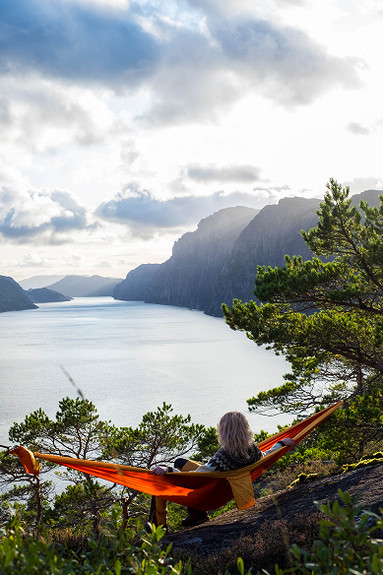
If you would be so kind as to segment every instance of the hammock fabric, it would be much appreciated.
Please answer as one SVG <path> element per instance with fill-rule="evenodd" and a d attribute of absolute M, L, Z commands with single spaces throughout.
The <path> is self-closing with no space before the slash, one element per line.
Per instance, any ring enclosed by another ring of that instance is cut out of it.
<path fill-rule="evenodd" d="M 287 446 L 281 447 L 252 465 L 234 471 L 222 472 L 180 472 L 168 473 L 162 476 L 155 475 L 150 470 L 103 462 L 78 459 L 38 453 L 32 453 L 20 445 L 10 452 L 18 456 L 27 473 L 38 475 L 40 468 L 39 460 L 46 460 L 115 483 L 123 485 L 131 489 L 152 495 L 189 507 L 205 511 L 213 510 L 223 506 L 234 497 L 238 509 L 245 509 L 254 505 L 255 501 L 252 483 L 274 463 L 295 446 Z M 276 442 L 288 437 L 294 439 L 295 445 L 341 406 L 341 402 L 329 407 L 257 444 L 263 452 L 270 449 Z"/>

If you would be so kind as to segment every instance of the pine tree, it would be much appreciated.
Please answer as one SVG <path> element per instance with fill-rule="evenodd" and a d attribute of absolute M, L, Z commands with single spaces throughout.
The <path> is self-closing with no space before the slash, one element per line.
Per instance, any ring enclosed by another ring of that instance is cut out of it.
<path fill-rule="evenodd" d="M 297 413 L 304 413 L 316 406 L 346 398 L 369 396 L 380 404 L 383 377 L 383 195 L 379 207 L 371 207 L 365 202 L 361 202 L 358 208 L 352 206 L 348 190 L 331 178 L 323 202 L 317 212 L 319 220 L 316 227 L 301 234 L 315 257 L 305 262 L 298 256 L 285 256 L 285 264 L 282 268 L 258 267 L 254 293 L 261 303 L 234 301 L 231 307 L 223 305 L 226 322 L 232 329 L 245 331 L 248 337 L 259 345 L 265 345 L 279 354 L 283 354 L 291 366 L 291 372 L 285 376 L 285 384 L 260 394 L 248 401 L 250 408 L 269 413 L 274 410 Z"/>

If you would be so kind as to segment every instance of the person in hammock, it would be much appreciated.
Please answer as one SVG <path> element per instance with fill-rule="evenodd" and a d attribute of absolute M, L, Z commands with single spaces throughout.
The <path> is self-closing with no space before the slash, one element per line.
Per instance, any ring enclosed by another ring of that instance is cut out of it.
<path fill-rule="evenodd" d="M 256 444 L 249 424 L 246 418 L 241 412 L 231 411 L 223 415 L 218 424 L 217 428 L 218 440 L 220 447 L 211 459 L 205 464 L 199 464 L 183 458 L 178 458 L 175 462 L 173 467 L 155 466 L 151 471 L 160 476 L 170 472 L 184 471 L 205 472 L 236 470 L 255 463 L 268 454 L 286 445 L 294 445 L 294 439 L 286 438 L 274 444 L 269 450 L 262 452 Z M 183 526 L 188 527 L 200 524 L 209 520 L 208 512 L 187 508 L 188 516 L 182 522 Z M 155 514 L 157 498 L 153 498 L 149 520 L 156 524 Z M 157 505 L 164 505 L 167 503 L 157 501 Z"/>

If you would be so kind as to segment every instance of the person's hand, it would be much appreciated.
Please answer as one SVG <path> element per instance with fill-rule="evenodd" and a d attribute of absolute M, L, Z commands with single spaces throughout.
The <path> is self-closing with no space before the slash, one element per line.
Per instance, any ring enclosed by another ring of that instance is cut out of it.
<path fill-rule="evenodd" d="M 281 444 L 282 443 L 287 446 L 291 446 L 295 444 L 295 443 L 294 439 L 288 437 L 281 440 Z"/>
<path fill-rule="evenodd" d="M 160 466 L 157 466 L 152 469 L 152 473 L 156 474 L 157 475 L 161 476 L 167 473 L 167 469 Z"/>

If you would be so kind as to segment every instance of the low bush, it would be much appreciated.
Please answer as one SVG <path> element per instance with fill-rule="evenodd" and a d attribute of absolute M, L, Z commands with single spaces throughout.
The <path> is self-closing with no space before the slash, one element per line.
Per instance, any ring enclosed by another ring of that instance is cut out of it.
<path fill-rule="evenodd" d="M 165 532 L 162 528 L 154 528 L 153 532 L 149 534 L 141 530 L 137 534 L 136 529 L 121 530 L 116 523 L 110 525 L 110 533 L 101 535 L 97 538 L 89 537 L 86 542 L 82 542 L 80 549 L 75 551 L 62 544 L 54 544 L 49 541 L 49 533 L 27 533 L 19 518 L 16 514 L 3 529 L 0 542 L 0 574 L 5 575 L 122 575 L 130 574 L 139 575 L 186 575 L 191 572 L 188 565 L 184 566 L 180 561 L 174 565 L 169 555 L 171 546 L 164 549 L 159 543 Z"/>
<path fill-rule="evenodd" d="M 170 557 L 171 545 L 164 548 L 161 541 L 165 531 L 159 527 L 148 534 L 138 525 L 122 530 L 115 517 L 106 531 L 97 538 L 93 537 L 76 541 L 72 540 L 70 532 L 60 538 L 53 532 L 27 532 L 16 513 L 2 530 L 0 541 L 0 574 L 5 575 L 172 575 L 248 575 L 252 574 L 285 575 L 378 575 L 383 573 L 383 540 L 379 538 L 383 533 L 383 517 L 362 509 L 347 493 L 339 492 L 340 501 L 319 506 L 317 513 L 302 515 L 292 522 L 288 522 L 284 519 L 266 523 L 253 535 L 240 538 L 230 549 L 222 550 L 217 541 L 217 553 L 209 556 L 194 553 L 176 552 Z"/>
<path fill-rule="evenodd" d="M 292 546 L 293 565 L 287 569 L 276 567 L 275 574 L 280 575 L 292 574 L 297 575 L 350 575 L 379 574 L 383 573 L 383 540 L 375 537 L 383 533 L 383 517 L 363 510 L 362 507 L 353 502 L 349 494 L 338 491 L 343 506 L 337 500 L 333 504 L 321 505 L 320 509 L 327 518 L 319 522 L 320 528 L 320 539 L 316 541 L 310 551 L 300 548 L 296 545 Z"/>

